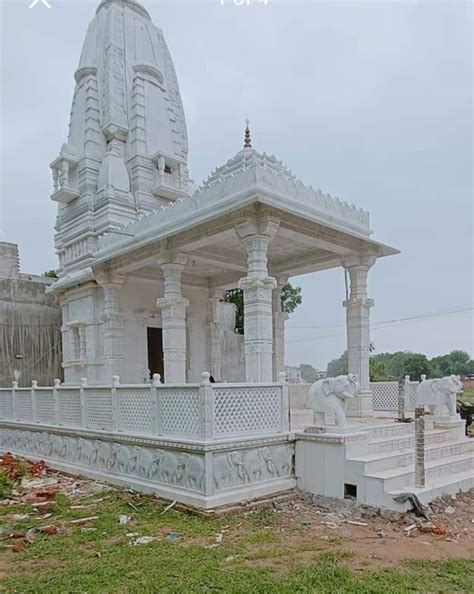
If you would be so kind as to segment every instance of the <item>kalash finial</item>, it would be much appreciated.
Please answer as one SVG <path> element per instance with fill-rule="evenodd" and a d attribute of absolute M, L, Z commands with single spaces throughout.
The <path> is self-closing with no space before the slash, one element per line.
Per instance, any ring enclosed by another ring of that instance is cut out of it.
<path fill-rule="evenodd" d="M 250 120 L 246 119 L 246 124 L 244 142 L 244 148 L 252 148 L 251 137 L 251 135 L 249 127 L 249 121 Z"/>

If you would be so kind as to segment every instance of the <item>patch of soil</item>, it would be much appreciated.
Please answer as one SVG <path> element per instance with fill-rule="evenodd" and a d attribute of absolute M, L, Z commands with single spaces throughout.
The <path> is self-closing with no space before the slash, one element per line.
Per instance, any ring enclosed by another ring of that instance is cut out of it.
<path fill-rule="evenodd" d="M 347 563 L 352 569 L 392 567 L 407 559 L 437 560 L 449 558 L 474 558 L 474 490 L 452 497 L 439 498 L 429 506 L 430 521 L 409 514 L 398 514 L 393 512 L 379 511 L 352 503 L 328 498 L 302 496 L 289 503 L 281 505 L 270 522 L 277 531 L 280 537 L 276 547 L 283 546 L 288 551 L 316 552 L 320 544 L 327 543 L 349 553 Z M 431 530 L 432 525 L 443 528 L 442 535 L 434 534 Z M 284 557 L 279 562 L 286 562 Z"/>

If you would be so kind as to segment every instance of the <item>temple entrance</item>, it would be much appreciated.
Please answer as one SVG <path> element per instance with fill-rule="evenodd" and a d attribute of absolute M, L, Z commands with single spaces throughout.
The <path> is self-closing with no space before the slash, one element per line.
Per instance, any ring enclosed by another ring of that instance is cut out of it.
<path fill-rule="evenodd" d="M 162 328 L 147 327 L 147 340 L 148 362 L 148 368 L 150 371 L 150 380 L 154 373 L 160 373 L 162 382 L 164 381 L 164 369 L 163 346 L 163 333 Z"/>

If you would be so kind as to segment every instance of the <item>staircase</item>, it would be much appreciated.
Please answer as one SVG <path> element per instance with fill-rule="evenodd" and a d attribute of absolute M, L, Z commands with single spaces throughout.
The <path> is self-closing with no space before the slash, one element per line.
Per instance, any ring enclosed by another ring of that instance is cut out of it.
<path fill-rule="evenodd" d="M 425 420 L 425 458 L 426 486 L 422 488 L 415 487 L 415 433 L 414 423 L 398 423 L 367 428 L 368 440 L 346 445 L 345 481 L 357 485 L 357 498 L 360 502 L 399 511 L 406 511 L 411 507 L 409 503 L 401 504 L 392 499 L 400 493 L 414 493 L 424 505 L 439 496 L 467 490 L 474 487 L 474 440 L 465 436 L 463 427 L 459 424 L 448 427 L 444 425 L 440 427 L 432 421 Z"/>

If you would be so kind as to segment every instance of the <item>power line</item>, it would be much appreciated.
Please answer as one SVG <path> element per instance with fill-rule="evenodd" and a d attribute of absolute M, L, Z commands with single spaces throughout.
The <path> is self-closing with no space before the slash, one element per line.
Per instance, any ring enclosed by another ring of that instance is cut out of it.
<path fill-rule="evenodd" d="M 436 313 L 417 316 L 413 316 L 380 322 L 371 324 L 371 330 L 376 330 L 385 328 L 396 325 L 402 325 L 408 323 L 412 323 L 425 320 L 440 318 L 445 318 L 463 314 L 474 311 L 474 306 L 466 308 L 458 308 Z M 336 336 L 345 331 L 346 326 L 342 324 L 328 326 L 313 326 L 309 325 L 301 326 L 294 326 L 288 327 L 288 330 L 299 328 L 311 329 L 318 329 L 323 331 L 309 337 L 290 339 L 286 341 L 288 343 L 303 342 Z"/>

